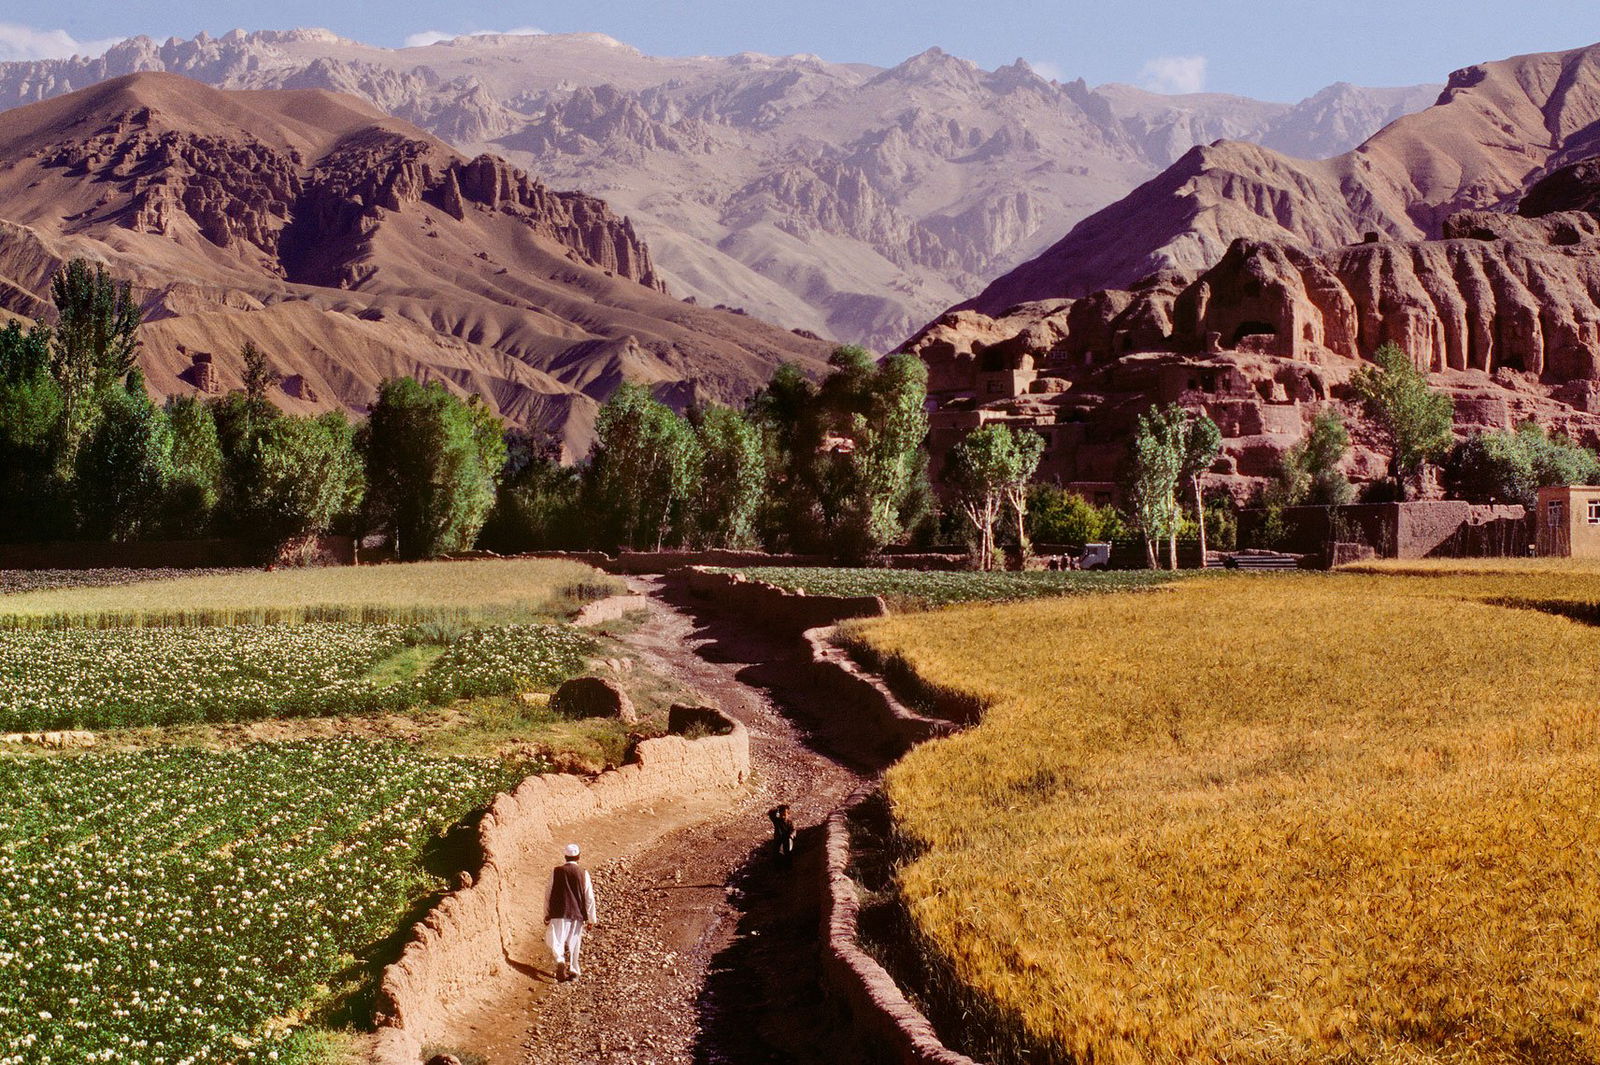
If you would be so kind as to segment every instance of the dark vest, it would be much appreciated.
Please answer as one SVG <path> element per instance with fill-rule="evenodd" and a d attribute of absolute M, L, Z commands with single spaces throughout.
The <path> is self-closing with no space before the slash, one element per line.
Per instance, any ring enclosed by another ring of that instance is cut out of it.
<path fill-rule="evenodd" d="M 585 872 L 578 862 L 566 862 L 554 870 L 547 906 L 546 920 L 562 919 L 586 921 L 588 916 L 585 904 L 584 882 Z"/>

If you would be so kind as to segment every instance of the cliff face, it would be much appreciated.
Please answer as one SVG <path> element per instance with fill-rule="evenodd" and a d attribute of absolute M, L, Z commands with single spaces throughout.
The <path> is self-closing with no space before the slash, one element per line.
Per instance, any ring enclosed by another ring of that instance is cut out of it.
<path fill-rule="evenodd" d="M 1132 88 L 1047 80 L 1020 61 L 990 71 L 934 48 L 891 69 L 826 62 L 813 56 L 668 59 L 648 56 L 599 34 L 479 37 L 396 51 L 369 47 L 320 31 L 302 30 L 120 43 L 101 58 L 0 65 L 0 107 L 41 100 L 133 72 L 166 70 L 228 89 L 319 89 L 354 95 L 471 153 L 492 152 L 559 184 L 595 191 L 633 220 L 659 258 L 658 275 L 700 303 L 737 306 L 792 327 L 884 348 L 897 343 L 932 315 L 1039 252 L 1075 222 L 1154 175 L 1193 147 L 1227 136 L 1319 157 L 1348 149 L 1381 125 L 1432 100 L 1438 87 L 1385 90 L 1336 85 L 1295 106 L 1214 94 L 1168 97 Z"/>
<path fill-rule="evenodd" d="M 239 349 L 248 338 L 267 352 L 286 382 L 277 400 L 291 410 L 364 409 L 380 379 L 403 374 L 443 380 L 462 392 L 480 392 L 510 421 L 541 426 L 563 438 L 575 453 L 586 448 L 596 406 L 623 380 L 639 380 L 679 405 L 701 398 L 735 402 L 764 382 L 781 360 L 819 368 L 827 347 L 746 317 L 695 308 L 668 296 L 648 250 L 630 222 L 594 196 L 555 191 L 492 154 L 467 159 L 428 135 L 352 99 L 320 91 L 220 92 L 172 75 L 146 73 L 0 115 L 0 309 L 31 316 L 44 314 L 49 275 L 66 258 L 87 254 L 133 282 L 146 308 L 144 364 L 152 388 L 162 394 L 237 386 Z"/>
<path fill-rule="evenodd" d="M 331 243 L 357 237 L 389 213 L 424 202 L 460 221 L 471 208 L 498 212 L 575 251 L 586 263 L 663 292 L 646 247 L 627 222 L 600 200 L 576 192 L 553 192 L 504 160 L 486 154 L 466 162 L 436 143 L 377 126 L 346 136 L 311 166 L 295 147 L 274 147 L 250 138 L 232 139 L 166 128 L 148 106 L 118 112 L 93 135 L 45 148 L 40 165 L 91 181 L 116 186 L 131 199 L 120 220 L 131 231 L 167 235 L 180 215 L 220 249 L 243 244 L 262 254 L 262 264 L 282 276 L 293 276 L 290 262 L 326 258 Z M 353 278 L 324 270 L 293 279 L 348 288 Z M 281 246 L 292 218 L 294 247 Z"/>
<path fill-rule="evenodd" d="M 971 309 L 945 314 L 906 345 L 927 360 L 939 410 L 934 416 L 936 453 L 975 425 L 997 420 L 1037 430 L 1051 442 L 1045 472 L 1086 491 L 1113 491 L 1135 416 L 1153 403 L 1181 402 L 1210 414 L 1226 437 L 1215 480 L 1245 499 L 1274 474 L 1284 451 L 1298 441 L 1317 412 L 1330 406 L 1344 411 L 1356 445 L 1349 472 L 1358 479 L 1382 476 L 1386 457 L 1348 389 L 1348 379 L 1378 346 L 1397 343 L 1454 399 L 1457 431 L 1506 430 L 1529 417 L 1592 446 L 1600 443 L 1600 219 L 1586 211 L 1537 211 L 1588 200 L 1591 163 L 1581 160 L 1521 203 L 1524 215 L 1465 211 L 1443 220 L 1440 239 L 1408 241 L 1373 239 L 1320 252 L 1292 242 L 1239 239 L 1199 277 L 1178 271 L 1155 275 L 1130 290 L 1101 290 L 1086 297 L 1025 303 L 996 318 Z"/>

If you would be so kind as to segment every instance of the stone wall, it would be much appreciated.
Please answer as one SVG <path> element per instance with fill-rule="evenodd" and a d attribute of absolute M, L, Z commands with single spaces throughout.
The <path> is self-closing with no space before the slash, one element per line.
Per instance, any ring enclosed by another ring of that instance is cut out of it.
<path fill-rule="evenodd" d="M 738 788 L 749 778 L 749 737 L 743 726 L 718 712 L 728 726 L 728 733 L 692 740 L 672 735 L 639 743 L 635 761 L 590 781 L 571 775 L 534 776 L 496 798 L 477 828 L 480 868 L 461 875 L 458 885 L 415 927 L 399 958 L 382 975 L 374 1018 L 377 1034 L 372 1060 L 375 1065 L 419 1065 L 421 1047 L 438 1040 L 452 1005 L 499 976 L 508 965 L 507 946 L 518 924 L 511 916 L 519 885 L 543 884 L 562 826 L 660 799 Z"/>

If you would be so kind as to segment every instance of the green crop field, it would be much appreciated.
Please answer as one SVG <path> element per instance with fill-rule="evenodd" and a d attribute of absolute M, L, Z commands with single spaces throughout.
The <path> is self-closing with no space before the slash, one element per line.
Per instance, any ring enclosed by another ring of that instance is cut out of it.
<path fill-rule="evenodd" d="M 71 728 L 100 729 L 257 719 L 375 713 L 461 698 L 550 689 L 581 670 L 595 643 L 585 634 L 563 625 L 510 625 L 443 633 L 391 624 L 308 623 L 295 625 L 165 628 L 0 630 L 0 732 Z"/>
<path fill-rule="evenodd" d="M 0 1065 L 322 1063 L 344 1038 L 327 1030 L 366 1020 L 364 997 L 408 922 L 462 856 L 434 855 L 442 834 L 501 791 L 566 754 L 601 769 L 621 758 L 627 738 L 616 720 L 566 722 L 550 712 L 543 697 L 600 651 L 595 635 L 558 622 L 622 584 L 588 567 L 562 562 L 507 560 L 299 571 L 230 573 L 9 594 L 0 601 L 0 732 L 93 729 L 100 751 L 57 754 L 11 743 L 0 749 Z"/>
<path fill-rule="evenodd" d="M 338 990 L 364 979 L 363 964 L 376 944 L 394 931 L 415 901 L 442 885 L 424 870 L 423 854 L 439 833 L 521 776 L 498 761 L 424 757 L 401 745 L 338 740 L 255 745 L 232 751 L 177 749 L 130 754 L 0 759 L 0 788 L 9 799 L 0 810 L 0 1062 L 12 1065 L 124 1062 L 145 1065 L 186 1065 L 303 1060 L 304 1046 L 294 1029 Z"/>
<path fill-rule="evenodd" d="M 756 567 L 740 571 L 748 578 L 815 595 L 859 596 L 878 595 L 888 600 L 891 608 L 920 609 L 967 602 L 998 602 L 1148 588 L 1175 580 L 1175 574 L 1155 571 L 1068 571 L 980 572 L 923 571 L 865 568 Z"/>

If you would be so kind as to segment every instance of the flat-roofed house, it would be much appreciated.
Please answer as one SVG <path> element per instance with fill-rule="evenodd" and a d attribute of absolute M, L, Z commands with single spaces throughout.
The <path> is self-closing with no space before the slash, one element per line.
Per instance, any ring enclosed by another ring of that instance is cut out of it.
<path fill-rule="evenodd" d="M 1535 539 L 1538 556 L 1600 558 L 1600 486 L 1548 486 L 1538 490 Z"/>

